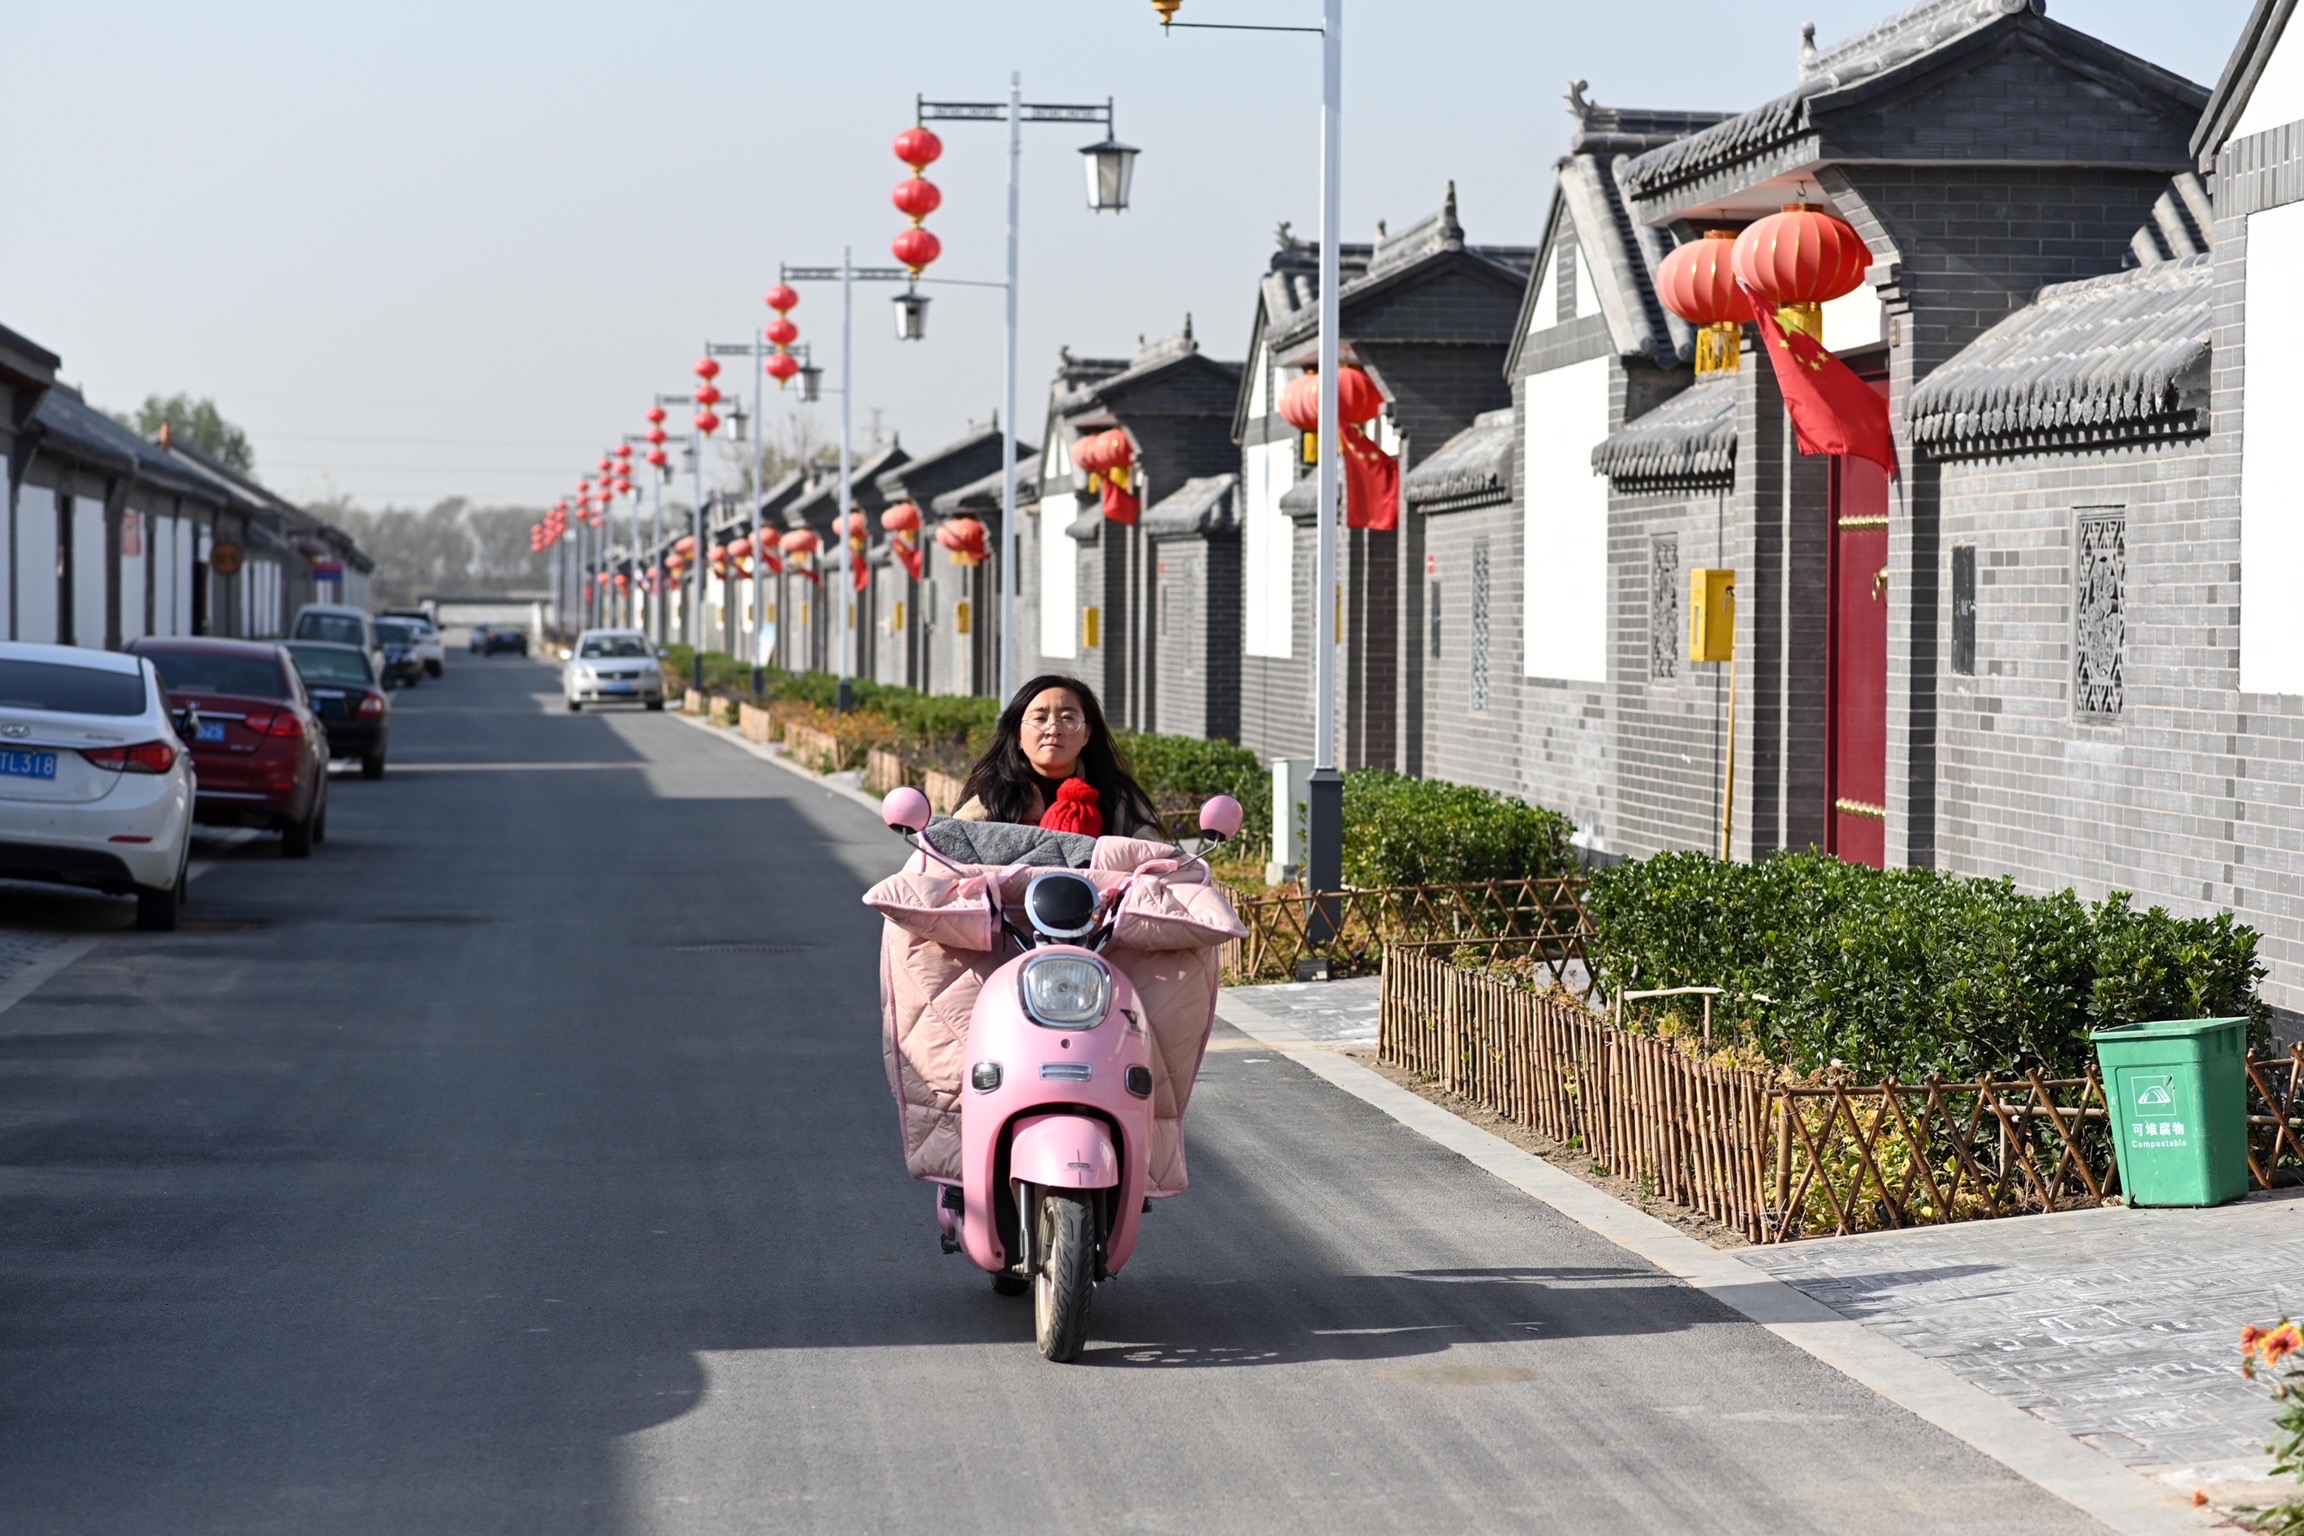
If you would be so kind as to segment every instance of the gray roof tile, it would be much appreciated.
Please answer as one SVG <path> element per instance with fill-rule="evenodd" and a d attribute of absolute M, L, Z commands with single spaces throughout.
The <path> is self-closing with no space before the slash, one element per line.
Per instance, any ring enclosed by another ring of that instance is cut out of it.
<path fill-rule="evenodd" d="M 1942 457 L 2025 447 L 2087 444 L 2190 435 L 2205 432 L 2211 313 L 2211 257 L 2200 254 L 2135 270 L 2044 288 L 2034 303 L 1996 324 L 1922 382 L 1911 395 L 1910 416 L 1914 440 Z"/>
<path fill-rule="evenodd" d="M 1453 438 L 1404 477 L 1402 489 L 1403 501 L 1428 513 L 1446 512 L 1508 500 L 1515 411 L 1509 407 L 1476 415 L 1473 425 Z"/>
<path fill-rule="evenodd" d="M 1640 485 L 1682 484 L 1725 480 L 1733 474 L 1737 440 L 1736 413 L 1737 375 L 1724 374 L 1699 382 L 1618 429 L 1592 451 L 1593 470 L 1609 477 L 1619 489 Z"/>
<path fill-rule="evenodd" d="M 1196 535 L 1221 535 L 1238 531 L 1238 474 L 1227 474 L 1193 478 L 1143 512 L 1138 520 L 1141 531 L 1150 538 Z"/>

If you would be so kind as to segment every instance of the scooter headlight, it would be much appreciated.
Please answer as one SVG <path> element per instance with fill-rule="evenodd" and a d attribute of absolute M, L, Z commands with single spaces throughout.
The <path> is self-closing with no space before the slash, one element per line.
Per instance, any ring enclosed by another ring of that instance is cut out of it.
<path fill-rule="evenodd" d="M 1086 1028 L 1101 1022 L 1109 1006 L 1111 990 L 1110 973 L 1100 960 L 1078 955 L 1045 955 L 1028 959 L 1019 976 L 1020 999 L 1027 1014 L 1040 1026 L 1055 1028 Z"/>

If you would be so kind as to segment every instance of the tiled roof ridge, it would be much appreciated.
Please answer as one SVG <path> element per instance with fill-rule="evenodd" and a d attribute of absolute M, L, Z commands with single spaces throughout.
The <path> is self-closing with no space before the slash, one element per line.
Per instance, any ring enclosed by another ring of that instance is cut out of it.
<path fill-rule="evenodd" d="M 1511 455 L 1514 445 L 1514 409 L 1507 407 L 1477 414 L 1470 425 L 1403 477 L 1403 501 L 1431 513 L 1457 510 L 1508 500 Z"/>

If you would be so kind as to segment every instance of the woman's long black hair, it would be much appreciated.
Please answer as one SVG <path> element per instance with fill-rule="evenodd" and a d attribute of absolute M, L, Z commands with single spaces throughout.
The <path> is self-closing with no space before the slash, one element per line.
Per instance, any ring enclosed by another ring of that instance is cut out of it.
<path fill-rule="evenodd" d="M 1074 771 L 1098 792 L 1100 810 L 1107 832 L 1122 833 L 1161 826 L 1154 803 L 1125 765 L 1093 689 L 1076 677 L 1048 673 L 1026 682 L 999 714 L 991 743 L 969 771 L 962 797 L 980 800 L 992 821 L 1032 824 L 1043 799 L 1042 782 L 1019 744 L 1023 717 L 1028 705 L 1045 691 L 1061 687 L 1078 698 L 1087 723 L 1087 740 Z"/>

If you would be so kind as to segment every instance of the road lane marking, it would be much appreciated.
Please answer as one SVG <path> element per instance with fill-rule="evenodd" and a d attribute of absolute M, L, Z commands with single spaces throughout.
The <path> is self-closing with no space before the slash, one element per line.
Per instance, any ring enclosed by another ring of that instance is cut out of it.
<path fill-rule="evenodd" d="M 2015 1406 L 1734 1257 L 1685 1235 L 1380 1075 L 1227 989 L 1219 1001 L 1218 1018 L 1604 1239 L 1702 1292 L 1877 1395 L 1938 1427 L 2124 1536 L 2166 1536 L 2212 1528 L 2220 1521 L 2212 1509 L 2193 1509 L 2178 1492 L 2137 1473 Z"/>

